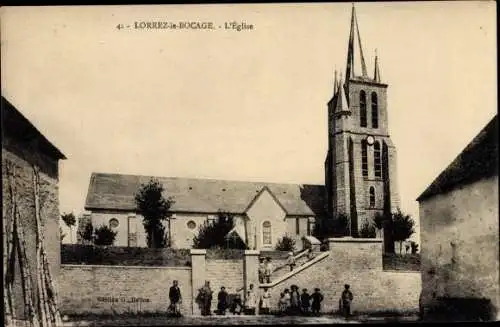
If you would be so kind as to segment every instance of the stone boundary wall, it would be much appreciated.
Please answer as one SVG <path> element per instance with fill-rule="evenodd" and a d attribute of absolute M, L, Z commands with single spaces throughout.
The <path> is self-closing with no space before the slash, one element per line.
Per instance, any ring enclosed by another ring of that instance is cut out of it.
<path fill-rule="evenodd" d="M 72 265 L 61 265 L 60 271 L 59 294 L 62 314 L 85 314 L 89 313 L 100 314 L 106 314 L 138 312 L 166 312 L 169 304 L 168 292 L 174 280 L 178 280 L 183 300 L 181 310 L 186 314 L 190 314 L 192 305 L 191 272 L 191 267 L 169 267 L 121 266 Z"/>

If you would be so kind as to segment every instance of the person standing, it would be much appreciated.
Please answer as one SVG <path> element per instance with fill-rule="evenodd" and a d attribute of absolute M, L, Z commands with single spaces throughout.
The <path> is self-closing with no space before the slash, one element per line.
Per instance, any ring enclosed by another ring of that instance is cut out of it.
<path fill-rule="evenodd" d="M 304 315 L 308 315 L 309 314 L 310 302 L 310 296 L 305 287 L 303 290 L 303 292 L 301 295 L 301 310 Z"/>
<path fill-rule="evenodd" d="M 292 285 L 291 287 L 290 300 L 290 313 L 294 315 L 299 313 L 300 309 L 300 295 L 298 289 L 299 288 L 295 285 Z"/>
<path fill-rule="evenodd" d="M 253 288 L 254 287 L 253 284 L 251 284 L 249 285 L 249 289 L 247 292 L 246 301 L 245 305 L 246 304 L 247 313 L 250 315 L 254 315 L 256 314 L 256 310 L 257 298 L 255 291 Z"/>
<path fill-rule="evenodd" d="M 228 294 L 225 290 L 225 288 L 226 287 L 222 286 L 220 291 L 218 294 L 218 302 L 217 311 L 219 315 L 225 315 L 227 307 L 227 302 Z"/>
<path fill-rule="evenodd" d="M 271 283 L 271 281 L 270 277 L 273 271 L 273 268 L 271 262 L 271 258 L 269 257 L 267 257 L 266 260 L 264 274 L 264 282 L 267 283 Z"/>
<path fill-rule="evenodd" d="M 351 291 L 350 292 L 350 287 L 349 283 L 344 285 L 344 290 L 341 297 L 342 303 L 342 308 L 343 314 L 346 319 L 348 319 L 351 313 L 351 304 L 353 299 L 353 295 Z"/>
<path fill-rule="evenodd" d="M 200 289 L 202 305 L 202 315 L 207 316 L 207 315 L 211 315 L 211 309 L 212 295 L 213 293 L 210 287 L 210 282 L 206 281 L 204 286 Z"/>
<path fill-rule="evenodd" d="M 293 252 L 289 252 L 288 255 L 287 264 L 289 265 L 290 269 L 290 271 L 293 271 L 293 268 L 294 270 L 296 263 L 294 255 L 293 257 Z"/>
<path fill-rule="evenodd" d="M 170 308 L 174 316 L 181 316 L 180 309 L 180 305 L 182 302 L 182 298 L 180 289 L 178 285 L 178 281 L 174 279 L 173 284 L 170 288 L 169 293 L 170 304 Z"/>
<path fill-rule="evenodd" d="M 318 315 L 320 315 L 319 314 L 321 310 L 321 302 L 322 302 L 324 298 L 322 294 L 320 293 L 320 289 L 316 287 L 314 292 L 311 296 L 312 300 L 311 309 L 313 314 Z"/>
<path fill-rule="evenodd" d="M 260 258 L 259 261 L 259 267 L 258 271 L 259 279 L 259 283 L 264 283 L 265 277 L 265 269 L 266 269 L 265 265 L 264 258 Z"/>
<path fill-rule="evenodd" d="M 285 313 L 289 313 L 290 312 L 291 298 L 289 289 L 285 289 L 284 292 L 284 300 L 285 306 L 284 304 L 285 309 L 284 311 Z"/>
<path fill-rule="evenodd" d="M 262 313 L 265 314 L 269 314 L 270 312 L 270 301 L 271 295 L 268 289 L 269 288 L 264 288 L 263 292 L 261 296 L 261 305 Z"/>

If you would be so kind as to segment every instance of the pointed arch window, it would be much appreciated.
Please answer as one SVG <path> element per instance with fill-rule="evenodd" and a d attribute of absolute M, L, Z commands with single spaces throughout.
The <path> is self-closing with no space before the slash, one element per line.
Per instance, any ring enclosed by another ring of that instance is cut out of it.
<path fill-rule="evenodd" d="M 365 91 L 361 90 L 360 93 L 360 99 L 359 97 L 360 105 L 360 126 L 363 127 L 367 127 L 367 118 L 366 99 L 366 95 Z"/>
<path fill-rule="evenodd" d="M 372 92 L 371 96 L 372 122 L 372 128 L 378 128 L 378 97 L 376 93 L 374 92 Z"/>
<path fill-rule="evenodd" d="M 262 237 L 263 245 L 271 245 L 272 243 L 271 226 L 271 222 L 269 221 L 265 221 L 262 225 Z"/>
<path fill-rule="evenodd" d="M 375 177 L 382 177 L 382 172 L 381 153 L 380 144 L 377 140 L 374 144 L 374 167 Z"/>
<path fill-rule="evenodd" d="M 364 177 L 368 177 L 368 161 L 367 148 L 367 144 L 366 140 L 362 140 L 361 143 L 361 150 L 362 168 L 362 174 Z"/>
<path fill-rule="evenodd" d="M 375 190 L 373 186 L 372 185 L 369 189 L 369 203 L 370 207 L 375 207 Z"/>

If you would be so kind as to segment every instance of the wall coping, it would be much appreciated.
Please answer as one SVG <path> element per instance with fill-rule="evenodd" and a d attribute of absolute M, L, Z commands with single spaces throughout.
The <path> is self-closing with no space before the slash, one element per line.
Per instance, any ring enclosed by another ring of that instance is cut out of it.
<path fill-rule="evenodd" d="M 405 270 L 387 269 L 383 269 L 382 273 L 383 272 L 390 273 L 405 273 L 403 274 L 410 273 L 421 274 L 421 271 L 413 270 Z"/>
<path fill-rule="evenodd" d="M 206 255 L 207 252 L 206 249 L 190 249 L 190 254 L 193 255 Z"/>
<path fill-rule="evenodd" d="M 318 262 L 324 259 L 330 255 L 330 253 L 328 252 L 323 252 L 323 253 L 317 256 L 308 262 L 300 266 L 295 269 L 284 275 L 278 279 L 270 283 L 265 284 L 261 284 L 260 283 L 259 288 L 271 288 L 277 285 L 290 278 L 294 275 L 300 272 Z"/>
<path fill-rule="evenodd" d="M 117 268 L 124 269 L 122 268 L 129 269 L 168 269 L 185 270 L 189 270 L 193 269 L 191 267 L 177 266 L 134 266 L 112 265 L 89 265 L 65 264 L 61 264 L 60 267 L 63 268 L 88 268 L 89 271 L 92 268 Z"/>
<path fill-rule="evenodd" d="M 346 237 L 342 237 L 340 238 L 328 238 L 328 242 L 331 243 L 382 243 L 384 239 L 380 238 L 360 238 Z"/>
<path fill-rule="evenodd" d="M 260 255 L 260 251 L 258 250 L 245 250 L 244 253 L 246 255 Z"/>

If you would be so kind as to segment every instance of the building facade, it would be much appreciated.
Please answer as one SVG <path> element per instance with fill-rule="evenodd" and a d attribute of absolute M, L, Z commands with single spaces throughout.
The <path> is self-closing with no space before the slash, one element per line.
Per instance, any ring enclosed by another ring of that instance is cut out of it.
<path fill-rule="evenodd" d="M 361 45 L 354 6 L 352 11 L 345 80 L 335 78 L 333 98 L 328 102 L 328 150 L 325 163 L 325 185 L 296 185 L 168 178 L 163 180 L 168 194 L 175 194 L 173 216 L 168 225 L 175 247 L 190 247 L 193 237 L 201 224 L 208 220 L 213 219 L 218 210 L 230 212 L 237 217 L 237 229 L 244 240 L 254 248 L 273 247 L 276 240 L 286 234 L 294 235 L 300 244 L 302 237 L 311 234 L 311 227 L 317 219 L 324 216 L 334 220 L 341 212 L 350 218 L 350 235 L 356 236 L 365 223 L 371 223 L 377 213 L 391 213 L 399 207 L 399 198 L 396 180 L 396 150 L 391 140 L 388 127 L 387 84 L 382 82 L 376 56 L 373 76 L 368 76 Z M 119 245 L 145 245 L 141 218 L 134 215 L 133 193 L 140 186 L 134 179 L 142 178 L 122 175 L 92 174 L 86 205 L 89 214 L 83 221 L 91 220 L 95 224 L 109 224 L 117 227 Z M 385 230 L 385 250 L 393 248 L 394 244 L 390 239 L 390 232 Z M 361 74 L 355 72 L 354 57 L 359 52 Z M 354 46 L 357 39 L 359 50 Z M 270 230 L 271 241 L 267 238 Z"/>
<path fill-rule="evenodd" d="M 382 82 L 377 56 L 375 56 L 373 76 L 368 75 L 361 44 L 361 40 L 354 5 L 352 11 L 350 33 L 348 45 L 347 64 L 345 76 L 337 80 L 337 72 L 335 72 L 334 94 L 328 105 L 328 150 L 325 162 L 325 174 L 327 209 L 330 216 L 334 218 L 340 214 L 346 214 L 350 219 L 350 234 L 355 236 L 365 223 L 370 223 L 377 213 L 383 214 L 395 211 L 399 206 L 399 197 L 397 185 L 396 150 L 389 134 L 387 92 L 388 85 Z M 360 74 L 355 69 L 355 54 L 359 56 Z M 394 244 L 386 237 L 385 245 L 390 247 Z"/>
<path fill-rule="evenodd" d="M 66 157 L 39 132 L 9 101 L 2 97 L 2 215 L 4 250 L 4 268 L 9 256 L 7 249 L 13 247 L 6 244 L 8 237 L 13 238 L 13 228 L 14 202 L 18 214 L 17 227 L 22 233 L 25 246 L 28 269 L 27 273 L 31 281 L 31 285 L 36 285 L 37 265 L 36 242 L 37 226 L 35 216 L 34 171 L 35 166 L 39 168 L 40 184 L 40 211 L 44 245 L 53 281 L 57 284 L 60 263 L 59 206 L 58 179 L 58 162 Z M 11 300 L 15 307 L 13 314 L 13 319 L 26 319 L 24 311 L 25 307 L 22 283 L 22 277 L 19 264 L 19 257 L 15 255 L 15 265 L 13 272 L 14 293 Z"/>
<path fill-rule="evenodd" d="M 107 224 L 118 233 L 114 245 L 146 247 L 146 235 L 143 225 L 143 218 L 134 211 L 136 207 L 134 197 L 141 185 L 154 178 L 161 182 L 165 190 L 165 196 L 174 200 L 170 210 L 172 217 L 164 223 L 173 248 L 192 248 L 194 237 L 204 223 L 217 219 L 219 212 L 231 213 L 234 217 L 235 226 L 234 230 L 250 249 L 274 249 L 279 239 L 286 235 L 294 238 L 300 247 L 303 236 L 312 234 L 316 217 L 323 213 L 323 185 L 307 185 L 264 183 L 202 179 L 172 178 L 113 174 L 92 173 L 85 208 L 87 212 L 80 224 L 80 230 L 87 221 L 91 221 L 94 227 Z"/>
<path fill-rule="evenodd" d="M 478 318 L 487 319 L 499 319 L 498 311 L 500 303 L 499 274 L 499 253 L 498 172 L 498 122 L 496 117 L 482 130 L 453 162 L 448 166 L 418 198 L 420 214 L 421 252 L 421 272 L 422 282 L 421 307 L 424 318 L 434 318 L 437 312 L 451 310 L 456 319 Z"/>

